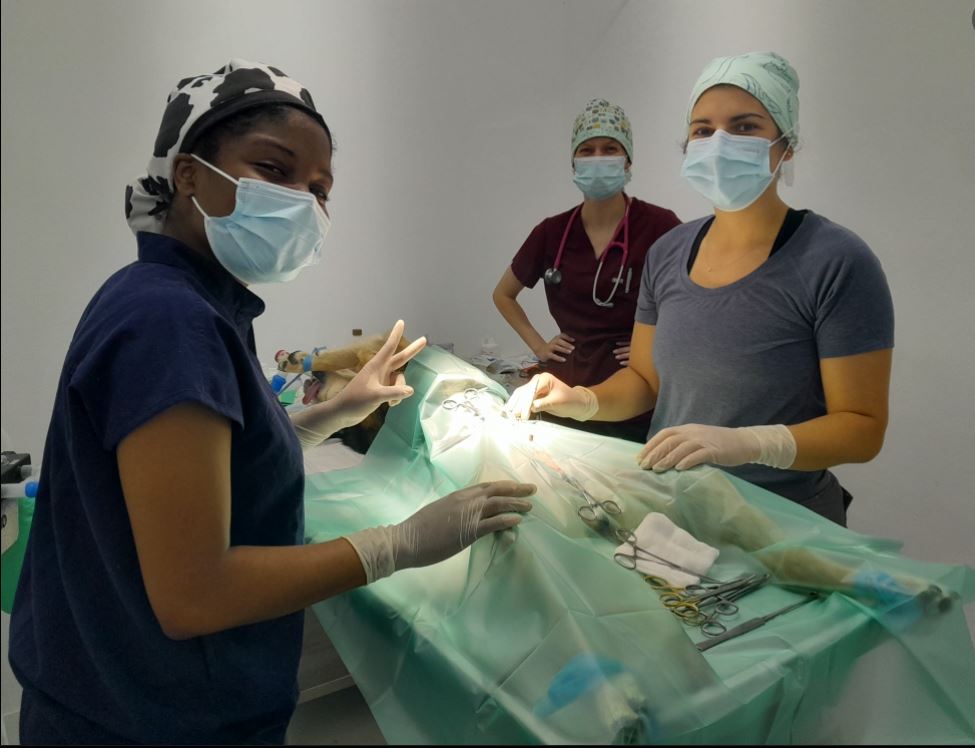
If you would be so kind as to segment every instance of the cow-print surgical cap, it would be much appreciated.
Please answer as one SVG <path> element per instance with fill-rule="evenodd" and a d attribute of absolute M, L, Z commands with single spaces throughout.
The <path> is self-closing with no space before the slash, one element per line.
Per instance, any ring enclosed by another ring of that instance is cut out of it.
<path fill-rule="evenodd" d="M 244 109 L 266 104 L 291 104 L 306 111 L 327 129 L 323 119 L 316 109 L 309 91 L 276 67 L 234 58 L 214 73 L 194 76 L 181 80 L 167 98 L 167 103 L 146 174 L 127 184 L 125 194 L 125 216 L 132 231 L 160 232 L 175 189 L 172 177 L 172 164 L 175 154 L 190 151 L 203 132 L 215 124 Z"/>

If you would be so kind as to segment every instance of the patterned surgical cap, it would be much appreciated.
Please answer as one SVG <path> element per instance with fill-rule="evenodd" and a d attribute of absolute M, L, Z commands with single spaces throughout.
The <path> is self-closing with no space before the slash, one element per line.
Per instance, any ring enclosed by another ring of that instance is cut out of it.
<path fill-rule="evenodd" d="M 585 109 L 575 120 L 572 133 L 571 150 L 573 155 L 580 143 L 594 137 L 608 137 L 617 140 L 623 147 L 630 161 L 633 162 L 633 147 L 630 123 L 621 107 L 611 104 L 604 99 L 592 99 L 587 105 Z"/>
<path fill-rule="evenodd" d="M 323 119 L 316 109 L 308 90 L 275 67 L 239 59 L 233 59 L 213 74 L 198 75 L 181 80 L 170 94 L 146 174 L 127 185 L 125 195 L 125 216 L 132 231 L 160 232 L 173 198 L 175 186 L 172 177 L 172 164 L 175 154 L 190 151 L 205 130 L 244 109 L 267 104 L 288 104 L 303 109 L 327 129 Z"/>

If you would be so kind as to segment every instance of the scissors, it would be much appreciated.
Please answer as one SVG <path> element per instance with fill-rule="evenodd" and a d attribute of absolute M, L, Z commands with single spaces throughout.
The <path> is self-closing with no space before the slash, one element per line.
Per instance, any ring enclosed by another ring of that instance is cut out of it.
<path fill-rule="evenodd" d="M 630 570 L 636 570 L 638 558 L 645 557 L 674 569 L 717 585 L 725 584 L 719 580 L 700 574 L 653 553 L 639 546 L 635 534 L 627 529 L 621 528 L 616 531 L 616 535 L 619 542 L 629 544 L 631 552 L 617 551 L 614 555 L 614 560 L 621 566 Z M 670 593 L 679 593 L 680 588 L 670 587 Z"/>
<path fill-rule="evenodd" d="M 681 591 L 661 594 L 661 600 L 665 606 L 689 625 L 699 626 L 705 636 L 714 637 L 724 634 L 727 628 L 718 618 L 723 617 L 731 617 L 738 614 L 739 608 L 733 601 L 753 591 L 764 584 L 769 578 L 769 574 L 756 574 L 748 576 L 744 576 L 723 585 L 715 586 L 690 585 Z M 704 612 L 710 606 L 711 612 Z M 688 590 L 693 594 L 687 595 Z"/>
<path fill-rule="evenodd" d="M 451 411 L 462 408 L 485 420 L 479 409 L 474 406 L 473 402 L 479 398 L 481 389 L 469 387 L 465 389 L 461 395 L 448 398 L 442 402 L 442 407 L 446 410 Z"/>
<path fill-rule="evenodd" d="M 736 615 L 738 611 L 738 607 L 730 603 L 726 604 L 731 607 L 716 606 L 714 610 L 707 612 L 701 610 L 693 602 L 682 602 L 668 603 L 664 602 L 665 608 L 678 617 L 681 621 L 687 625 L 700 627 L 701 631 L 707 636 L 717 636 L 725 632 L 726 626 L 718 619 L 723 616 L 728 617 Z"/>
<path fill-rule="evenodd" d="M 588 522 L 595 522 L 598 518 L 597 509 L 600 509 L 607 514 L 617 516 L 622 514 L 622 509 L 618 503 L 612 499 L 608 499 L 600 501 L 594 497 L 576 480 L 570 476 L 566 476 L 567 482 L 583 496 L 587 503 L 585 506 L 579 507 L 577 512 L 581 519 Z"/>
<path fill-rule="evenodd" d="M 738 611 L 738 607 L 733 601 L 751 592 L 765 584 L 769 577 L 769 574 L 755 574 L 748 576 L 743 576 L 722 585 L 701 585 L 697 584 L 686 586 L 681 593 L 667 600 L 677 604 L 694 605 L 699 611 L 707 607 L 712 607 L 722 615 L 735 615 Z"/>
<path fill-rule="evenodd" d="M 598 500 L 576 479 L 567 473 L 549 456 L 537 450 L 533 450 L 532 454 L 528 454 L 528 459 L 537 472 L 553 475 L 567 484 L 585 499 L 586 505 L 579 507 L 577 513 L 583 521 L 591 524 L 596 522 L 601 518 L 596 510 L 601 509 L 608 515 L 618 516 L 622 514 L 622 509 L 618 503 L 612 499 Z"/>
<path fill-rule="evenodd" d="M 699 626 L 704 634 L 708 636 L 718 636 L 726 632 L 726 627 L 717 619 L 721 616 L 735 616 L 738 612 L 738 607 L 729 601 L 721 600 L 714 605 L 714 610 L 710 613 L 703 612 L 698 603 L 685 597 L 683 593 L 686 588 L 676 587 L 660 577 L 648 575 L 643 578 L 660 594 L 660 599 L 666 609 L 676 616 L 687 625 Z"/>
<path fill-rule="evenodd" d="M 684 588 L 682 595 L 685 599 L 702 607 L 720 602 L 729 602 L 751 592 L 766 583 L 770 577 L 767 573 L 742 576 L 724 584 L 710 585 L 692 584 Z"/>

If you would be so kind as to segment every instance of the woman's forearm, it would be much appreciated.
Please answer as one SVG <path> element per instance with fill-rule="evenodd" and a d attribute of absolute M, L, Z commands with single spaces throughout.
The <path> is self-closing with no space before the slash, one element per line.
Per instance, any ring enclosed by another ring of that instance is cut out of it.
<path fill-rule="evenodd" d="M 357 553 L 347 540 L 340 538 L 329 542 L 299 546 L 232 546 L 204 571 L 180 582 L 181 588 L 166 598 L 174 601 L 169 610 L 156 612 L 165 633 L 172 639 L 186 639 L 275 618 L 300 610 L 316 602 L 365 584 L 366 577 Z"/>
<path fill-rule="evenodd" d="M 883 444 L 886 426 L 880 419 L 869 415 L 850 412 L 839 412 L 830 414 L 788 427 L 796 441 L 796 457 L 790 469 L 808 471 L 821 470 L 841 464 L 867 462 L 877 456 Z"/>
<path fill-rule="evenodd" d="M 533 326 L 523 308 L 516 299 L 497 292 L 495 292 L 493 299 L 497 308 L 505 320 L 517 333 L 533 353 L 537 355 L 539 350 L 545 345 L 546 341 Z"/>
<path fill-rule="evenodd" d="M 656 400 L 656 393 L 648 381 L 632 367 L 627 366 L 599 384 L 590 387 L 596 396 L 599 404 L 599 409 L 592 420 L 619 422 L 626 420 L 646 412 L 654 407 Z"/>

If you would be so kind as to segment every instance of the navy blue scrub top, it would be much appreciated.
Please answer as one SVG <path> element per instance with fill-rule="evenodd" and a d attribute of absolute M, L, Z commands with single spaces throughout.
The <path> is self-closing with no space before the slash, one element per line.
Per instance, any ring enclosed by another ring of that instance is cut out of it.
<path fill-rule="evenodd" d="M 149 604 L 117 471 L 116 447 L 126 435 L 177 403 L 196 402 L 226 417 L 232 424 L 230 545 L 285 546 L 303 542 L 303 471 L 301 449 L 289 419 L 272 392 L 256 356 L 252 320 L 264 311 L 264 303 L 217 265 L 172 239 L 151 233 L 138 234 L 139 260 L 116 272 L 97 293 L 82 316 L 65 358 L 46 442 L 32 528 L 10 625 L 10 663 L 35 712 L 41 708 L 45 720 L 62 726 L 69 742 L 233 743 L 281 741 L 297 701 L 297 672 L 302 638 L 303 612 L 179 642 L 166 638 Z"/>

